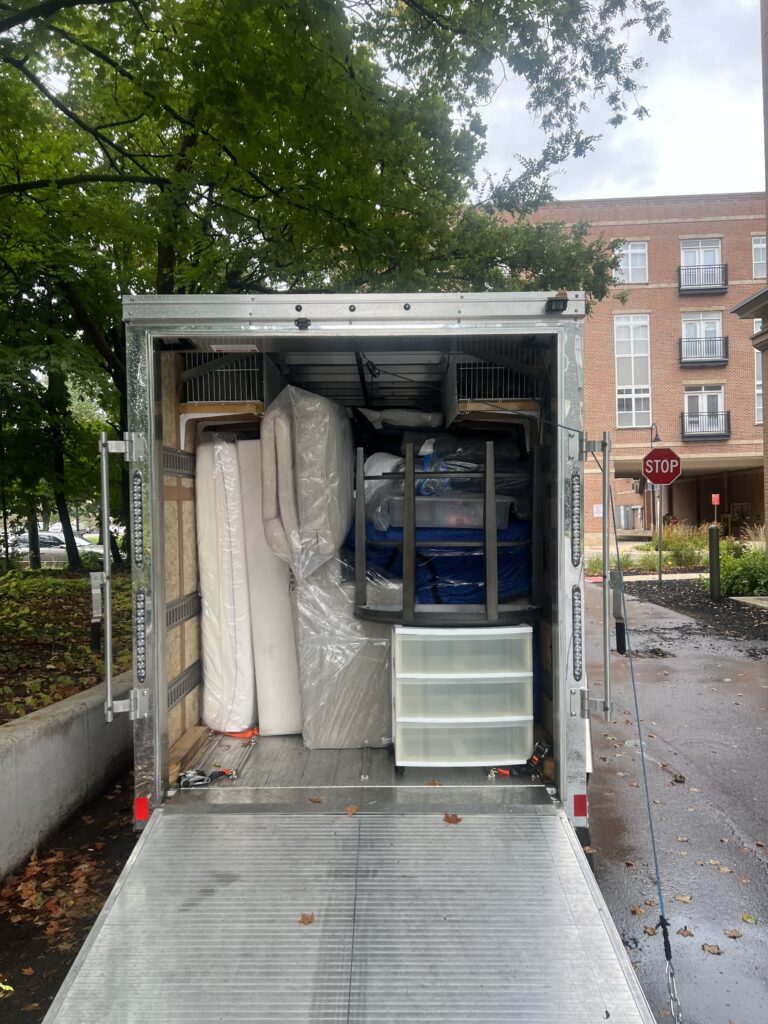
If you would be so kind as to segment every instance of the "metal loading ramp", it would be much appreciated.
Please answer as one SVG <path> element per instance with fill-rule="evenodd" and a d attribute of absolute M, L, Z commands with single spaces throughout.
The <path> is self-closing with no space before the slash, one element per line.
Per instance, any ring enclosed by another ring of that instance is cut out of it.
<path fill-rule="evenodd" d="M 265 813 L 155 814 L 45 1020 L 45 1024 L 268 1022 L 471 1024 L 600 1024 L 654 1024 L 651 1015 L 584 858 L 562 813 L 466 814 L 459 824 L 446 824 L 442 813 L 329 815 Z M 315 915 L 311 924 L 299 923 L 303 915 Z"/>

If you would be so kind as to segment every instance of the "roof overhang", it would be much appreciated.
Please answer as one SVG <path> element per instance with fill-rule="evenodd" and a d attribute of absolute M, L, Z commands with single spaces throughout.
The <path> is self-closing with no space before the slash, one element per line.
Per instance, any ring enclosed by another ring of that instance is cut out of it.
<path fill-rule="evenodd" d="M 751 337 L 754 348 L 762 351 L 768 349 L 768 287 L 765 287 L 742 302 L 733 307 L 731 311 L 742 319 L 762 319 L 763 328 Z"/>
<path fill-rule="evenodd" d="M 681 456 L 682 466 L 681 479 L 713 475 L 724 472 L 728 473 L 763 468 L 763 459 L 761 454 L 735 454 L 730 450 L 726 453 L 718 453 L 686 454 Z M 621 456 L 612 458 L 616 478 L 637 478 L 641 476 L 642 455 L 635 456 Z"/>

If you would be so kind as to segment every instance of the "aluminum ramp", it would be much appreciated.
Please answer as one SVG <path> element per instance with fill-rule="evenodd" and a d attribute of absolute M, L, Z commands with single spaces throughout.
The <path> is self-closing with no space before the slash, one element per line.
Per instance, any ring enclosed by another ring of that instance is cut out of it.
<path fill-rule="evenodd" d="M 654 1024 L 651 1014 L 572 829 L 561 811 L 465 815 L 459 824 L 446 824 L 442 813 L 329 815 L 267 813 L 173 814 L 155 813 L 43 1024 L 209 1024 L 213 1022 L 433 1024 L 582 1024 Z M 300 924 L 301 915 L 314 915 L 313 924 Z"/>

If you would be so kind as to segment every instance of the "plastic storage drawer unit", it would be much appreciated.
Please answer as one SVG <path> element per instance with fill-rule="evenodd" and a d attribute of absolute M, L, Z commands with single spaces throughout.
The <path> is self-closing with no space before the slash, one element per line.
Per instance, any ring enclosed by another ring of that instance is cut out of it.
<path fill-rule="evenodd" d="M 445 629 L 395 626 L 393 642 L 393 719 L 395 726 L 395 754 L 397 766 L 487 767 L 520 764 L 527 762 L 533 746 L 532 626 Z"/>

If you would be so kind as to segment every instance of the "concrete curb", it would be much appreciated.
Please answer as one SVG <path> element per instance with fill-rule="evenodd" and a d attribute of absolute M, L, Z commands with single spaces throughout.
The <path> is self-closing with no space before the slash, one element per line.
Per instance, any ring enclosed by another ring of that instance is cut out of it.
<path fill-rule="evenodd" d="M 65 820 L 87 800 L 99 794 L 110 780 L 131 766 L 132 723 L 122 714 L 110 726 L 105 723 L 103 710 L 104 688 L 100 685 L 0 727 L 0 870 L 0 878 L 16 867 Z M 131 686 L 131 673 L 124 673 L 115 680 L 115 695 L 124 695 Z"/>

